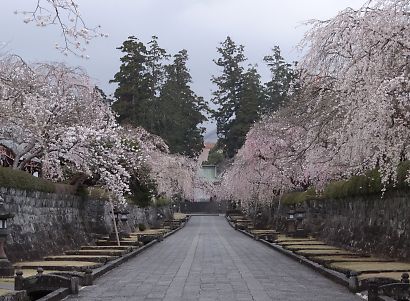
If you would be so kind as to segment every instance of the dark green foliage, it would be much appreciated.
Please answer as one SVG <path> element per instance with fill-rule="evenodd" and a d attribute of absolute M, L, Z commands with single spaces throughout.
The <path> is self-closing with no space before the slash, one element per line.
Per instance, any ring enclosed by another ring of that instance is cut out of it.
<path fill-rule="evenodd" d="M 260 80 L 260 76 L 257 72 L 256 68 L 250 67 L 242 76 L 243 80 L 241 89 L 239 93 L 239 101 L 236 107 L 235 115 L 235 119 L 234 119 L 228 123 L 229 129 L 225 136 L 225 152 L 228 157 L 232 158 L 244 143 L 248 132 L 251 127 L 259 118 L 259 108 L 261 103 L 263 102 L 264 96 L 263 88 Z"/>
<path fill-rule="evenodd" d="M 149 175 L 147 168 L 142 167 L 137 176 L 137 174 L 132 175 L 130 181 L 130 189 L 131 195 L 127 196 L 128 202 L 132 203 L 142 208 L 150 206 L 151 204 L 152 197 L 157 194 L 156 185 L 155 181 L 149 178 L 148 173 Z"/>
<path fill-rule="evenodd" d="M 113 108 L 119 115 L 119 122 L 143 127 L 151 133 L 158 135 L 164 139 L 173 153 L 179 153 L 193 157 L 199 154 L 203 146 L 203 136 L 204 128 L 198 126 L 207 119 L 202 113 L 207 110 L 205 102 L 192 91 L 190 87 L 192 80 L 186 65 L 188 58 L 187 50 L 183 50 L 176 54 L 172 63 L 167 65 L 164 64 L 170 57 L 165 50 L 159 47 L 157 37 L 153 37 L 147 47 L 135 37 L 130 37 L 119 49 L 125 54 L 121 59 L 120 71 L 116 74 L 111 82 L 119 83 L 115 95 L 117 101 L 113 104 Z"/>
<path fill-rule="evenodd" d="M 217 86 L 217 90 L 213 92 L 213 103 L 218 106 L 218 110 L 213 112 L 213 117 L 217 123 L 217 132 L 220 142 L 227 147 L 228 145 L 227 136 L 231 129 L 233 120 L 235 120 L 240 100 L 240 95 L 243 85 L 243 75 L 244 69 L 242 65 L 246 59 L 244 55 L 244 46 L 241 45 L 237 46 L 233 40 L 228 36 L 225 41 L 221 43 L 221 47 L 216 48 L 220 56 L 221 57 L 214 61 L 216 65 L 222 68 L 222 74 L 219 76 L 212 76 L 212 82 Z M 226 148 L 223 149 L 226 153 Z"/>
<path fill-rule="evenodd" d="M 371 171 L 362 176 L 353 176 L 347 180 L 343 180 L 332 182 L 327 185 L 323 193 L 323 198 L 333 199 L 337 199 L 367 195 L 376 194 L 380 194 L 383 187 L 381 183 L 380 173 L 376 170 Z"/>
<path fill-rule="evenodd" d="M 158 130 L 158 134 L 167 142 L 172 153 L 178 153 L 192 157 L 197 157 L 203 149 L 203 134 L 205 129 L 199 126 L 202 122 L 206 121 L 206 117 L 201 113 L 207 110 L 207 106 L 202 97 L 198 97 L 190 88 L 192 80 L 187 67 L 188 55 L 186 50 L 183 50 L 174 56 L 173 63 L 165 67 L 166 73 L 166 80 L 161 90 L 160 100 L 158 108 L 158 113 L 157 117 L 160 123 Z"/>
<path fill-rule="evenodd" d="M 282 200 L 283 204 L 285 204 L 289 205 L 302 203 L 306 201 L 317 199 L 318 199 L 318 196 L 314 188 L 310 188 L 306 191 L 302 192 L 291 192 L 284 195 L 283 194 Z"/>
<path fill-rule="evenodd" d="M 294 81 L 297 79 L 297 75 L 294 70 L 293 66 L 285 61 L 281 54 L 279 46 L 275 46 L 272 50 L 272 54 L 264 57 L 264 61 L 268 66 L 270 70 L 271 74 L 271 80 L 265 84 L 266 90 L 266 96 L 264 100 L 261 104 L 260 111 L 261 114 L 268 114 L 273 112 L 279 109 L 279 107 L 285 104 L 289 95 L 289 91 L 293 83 L 295 90 L 297 87 Z"/>
<path fill-rule="evenodd" d="M 208 155 L 208 160 L 203 162 L 203 165 L 218 165 L 224 161 L 223 149 L 221 147 L 219 143 L 217 143 L 210 151 Z"/>
<path fill-rule="evenodd" d="M 283 204 L 292 204 L 301 203 L 308 200 L 317 199 L 341 199 L 380 194 L 382 193 L 383 186 L 381 180 L 380 173 L 376 170 L 372 170 L 361 176 L 353 176 L 347 180 L 334 181 L 328 184 L 322 193 L 317 194 L 313 188 L 311 188 L 304 192 L 292 192 L 285 194 L 282 198 Z M 410 184 L 405 181 L 407 175 L 410 169 L 410 161 L 404 161 L 399 164 L 397 171 L 397 181 L 395 184 L 391 183 L 386 187 L 387 191 L 402 190 L 406 190 L 410 189 Z"/>
<path fill-rule="evenodd" d="M 35 177 L 28 173 L 24 171 L 16 170 L 11 169 L 13 168 L 4 167 L 0 167 L 0 187 L 8 188 L 12 188 L 21 190 L 32 191 L 40 191 L 42 192 L 53 193 L 57 191 L 53 182 L 40 178 Z"/>
<path fill-rule="evenodd" d="M 406 183 L 406 179 L 410 171 L 410 161 L 404 161 L 400 163 L 397 172 L 397 188 L 400 189 L 410 189 L 410 185 L 407 181 Z"/>
<path fill-rule="evenodd" d="M 217 90 L 213 92 L 213 103 L 218 106 L 218 110 L 213 112 L 213 116 L 217 123 L 217 132 L 219 140 L 223 146 L 224 155 L 229 158 L 232 158 L 244 143 L 247 134 L 253 124 L 260 119 L 262 115 L 271 113 L 284 104 L 289 96 L 290 87 L 297 88 L 296 81 L 296 76 L 291 64 L 286 63 L 280 53 L 279 47 L 275 46 L 273 50 L 273 54 L 264 58 L 264 60 L 270 69 L 272 78 L 265 85 L 261 83 L 260 76 L 255 67 L 250 67 L 245 71 L 243 64 L 246 60 L 244 53 L 244 46 L 235 44 L 229 36 L 217 49 L 220 57 L 214 61 L 216 65 L 222 68 L 221 75 L 212 77 L 212 82 L 217 86 Z"/>
<path fill-rule="evenodd" d="M 146 225 L 142 223 L 139 223 L 138 226 L 139 231 L 143 232 L 144 231 L 146 230 Z"/>
<path fill-rule="evenodd" d="M 150 79 L 151 75 L 148 70 L 147 61 L 148 51 L 145 45 L 135 37 L 131 36 L 123 44 L 119 49 L 125 54 L 121 59 L 120 71 L 114 75 L 114 79 L 110 81 L 119 84 L 114 94 L 117 100 L 113 105 L 113 109 L 118 113 L 119 122 L 127 122 L 136 125 L 140 125 L 144 127 L 149 126 L 148 117 L 153 114 L 147 111 L 147 105 L 152 99 L 155 91 L 150 91 Z"/>
<path fill-rule="evenodd" d="M 162 207 L 169 206 L 170 204 L 170 200 L 164 196 L 159 196 L 155 201 L 155 207 Z"/>

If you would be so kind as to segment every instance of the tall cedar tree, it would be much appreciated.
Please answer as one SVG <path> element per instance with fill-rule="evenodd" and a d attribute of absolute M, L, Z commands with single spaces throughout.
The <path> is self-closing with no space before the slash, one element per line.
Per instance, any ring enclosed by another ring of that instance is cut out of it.
<path fill-rule="evenodd" d="M 112 82 L 118 83 L 118 87 L 114 94 L 117 100 L 113 105 L 113 109 L 118 113 L 120 123 L 128 123 L 135 126 L 141 126 L 150 132 L 163 138 L 167 143 L 171 152 L 184 154 L 193 157 L 198 156 L 203 147 L 203 137 L 204 129 L 198 125 L 207 120 L 202 113 L 206 110 L 206 106 L 202 98 L 197 96 L 190 88 L 192 79 L 186 66 L 188 55 L 185 49 L 175 55 L 173 63 L 167 65 L 163 64 L 171 57 L 159 46 L 157 37 L 153 36 L 151 41 L 146 46 L 136 38 L 131 35 L 119 49 L 125 54 L 121 59 L 120 71 L 116 73 Z"/>
<path fill-rule="evenodd" d="M 246 136 L 250 128 L 259 118 L 259 110 L 260 106 L 264 101 L 264 97 L 265 97 L 263 85 L 261 83 L 260 76 L 255 67 L 251 67 L 242 75 L 243 81 L 242 87 L 239 93 L 239 102 L 236 109 L 235 115 L 235 119 L 231 121 L 229 131 L 226 135 L 226 141 L 225 152 L 228 157 L 233 157 L 245 142 Z"/>
<path fill-rule="evenodd" d="M 213 103 L 217 105 L 219 111 L 214 111 L 213 116 L 216 120 L 217 124 L 218 142 L 222 146 L 225 156 L 230 158 L 234 156 L 238 150 L 243 144 L 250 128 L 255 121 L 259 120 L 262 115 L 270 114 L 286 103 L 291 86 L 296 89 L 296 76 L 291 64 L 286 63 L 280 52 L 280 48 L 276 45 L 272 50 L 272 54 L 264 57 L 264 61 L 268 66 L 271 72 L 271 78 L 264 86 L 261 82 L 260 77 L 255 67 L 250 67 L 245 73 L 242 64 L 246 59 L 243 53 L 245 48 L 241 45 L 237 46 L 230 37 L 226 39 L 217 50 L 221 57 L 214 61 L 216 65 L 223 68 L 221 76 L 211 78 L 212 82 L 217 85 L 217 90 L 213 94 Z"/>
<path fill-rule="evenodd" d="M 158 102 L 159 91 L 164 79 L 164 71 L 163 62 L 169 57 L 166 53 L 166 51 L 158 46 L 157 37 L 153 36 L 147 47 L 135 37 L 131 36 L 123 44 L 119 49 L 125 54 L 121 59 L 120 71 L 116 73 L 112 82 L 118 83 L 118 87 L 114 94 L 117 100 L 113 105 L 113 109 L 119 114 L 119 123 L 129 123 L 136 126 L 142 126 L 151 133 L 158 134 L 158 122 L 156 117 Z"/>
<path fill-rule="evenodd" d="M 264 61 L 270 69 L 271 75 L 271 79 L 265 84 L 266 88 L 266 96 L 265 101 L 261 104 L 260 113 L 263 114 L 268 114 L 273 112 L 279 109 L 279 107 L 283 106 L 286 102 L 290 88 L 296 78 L 295 72 L 291 64 L 287 63 L 281 55 L 279 46 L 275 46 L 272 50 L 272 54 L 264 57 Z"/>
<path fill-rule="evenodd" d="M 213 92 L 212 102 L 218 107 L 218 110 L 213 112 L 213 117 L 216 121 L 217 125 L 217 132 L 219 141 L 224 147 L 224 152 L 227 156 L 227 151 L 228 143 L 227 138 L 233 122 L 236 117 L 236 113 L 238 109 L 240 101 L 240 93 L 243 86 L 243 75 L 244 69 L 242 65 L 246 59 L 244 55 L 244 46 L 241 45 L 237 46 L 233 40 L 228 36 L 225 41 L 221 43 L 217 50 L 220 55 L 220 57 L 213 62 L 218 66 L 222 68 L 222 74 L 219 76 L 213 76 L 211 80 L 217 86 L 217 90 Z M 231 157 L 231 151 L 229 155 Z"/>
<path fill-rule="evenodd" d="M 195 157 L 199 155 L 203 147 L 203 135 L 205 128 L 198 126 L 208 119 L 201 113 L 208 109 L 202 97 L 198 97 L 191 89 L 192 78 L 186 65 L 188 60 L 188 54 L 186 50 L 182 50 L 174 56 L 173 63 L 165 67 L 166 73 L 166 80 L 161 90 L 160 100 L 158 112 L 161 123 L 160 126 L 161 130 L 159 135 L 167 141 L 171 152 L 180 153 L 191 157 Z"/>

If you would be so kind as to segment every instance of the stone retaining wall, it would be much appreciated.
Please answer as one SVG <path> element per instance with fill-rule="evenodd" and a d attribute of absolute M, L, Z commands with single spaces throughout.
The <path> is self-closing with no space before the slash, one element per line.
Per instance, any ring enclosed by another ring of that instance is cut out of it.
<path fill-rule="evenodd" d="M 39 259 L 47 255 L 60 254 L 65 250 L 75 248 L 83 244 L 90 244 L 97 234 L 108 234 L 112 228 L 112 222 L 109 203 L 101 200 L 84 200 L 77 196 L 35 192 L 30 192 L 11 189 L 0 188 L 0 194 L 4 199 L 6 208 L 16 216 L 9 223 L 10 234 L 7 241 L 6 252 L 11 261 L 17 261 Z M 169 215 L 169 209 L 141 208 L 134 206 L 129 206 L 128 210 L 130 211 L 128 225 L 132 229 L 139 223 L 155 225 L 159 210 L 164 215 Z"/>
<path fill-rule="evenodd" d="M 320 238 L 334 245 L 360 250 L 372 254 L 410 260 L 410 192 L 395 192 L 387 195 L 383 198 L 379 195 L 340 200 L 309 201 L 303 205 L 308 210 L 305 222 L 306 227 L 314 233 Z M 284 228 L 286 212 L 290 207 L 283 207 L 279 215 L 276 215 L 276 224 L 280 227 Z"/>

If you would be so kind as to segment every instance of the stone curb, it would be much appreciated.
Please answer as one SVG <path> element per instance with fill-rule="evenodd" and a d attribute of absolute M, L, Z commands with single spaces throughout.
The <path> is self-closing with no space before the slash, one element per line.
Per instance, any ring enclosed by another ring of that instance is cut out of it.
<path fill-rule="evenodd" d="M 101 267 L 94 270 L 92 273 L 93 281 L 110 271 L 117 267 L 123 263 L 131 259 L 162 240 L 157 238 L 143 246 L 117 259 L 112 261 Z M 70 288 L 61 288 L 37 300 L 40 301 L 59 301 L 70 295 Z M 165 238 L 175 233 L 183 228 L 188 223 L 190 216 L 186 221 L 181 224 L 181 226 L 167 233 L 163 237 Z"/>
<path fill-rule="evenodd" d="M 133 251 L 124 255 L 117 259 L 113 260 L 109 262 L 103 266 L 94 270 L 93 270 L 92 274 L 93 280 L 94 280 L 100 277 L 113 269 L 144 251 L 159 241 L 156 239 L 152 241 L 141 247 L 140 247 Z"/>
<path fill-rule="evenodd" d="M 111 270 L 134 257 L 149 248 L 156 243 L 161 241 L 161 239 L 156 238 L 158 239 L 156 239 L 137 249 L 115 260 L 111 261 L 105 265 L 93 271 L 92 275 L 94 280 L 100 277 Z M 165 238 L 173 234 L 184 227 L 186 223 L 187 222 L 183 222 L 180 227 L 167 233 L 163 236 Z"/>
<path fill-rule="evenodd" d="M 54 291 L 39 299 L 36 301 L 59 301 L 70 295 L 70 289 L 68 288 L 61 288 Z"/>
<path fill-rule="evenodd" d="M 256 239 L 261 243 L 297 261 L 302 264 L 307 266 L 318 272 L 324 276 L 337 283 L 346 287 L 349 287 L 349 282 L 345 275 L 342 273 L 326 268 L 319 264 L 310 260 L 303 256 L 295 254 L 291 251 L 285 249 L 279 245 L 274 243 L 271 243 L 265 240 L 261 239 Z M 240 232 L 254 239 L 256 238 L 252 235 L 244 230 L 235 229 L 235 226 L 227 218 L 227 220 L 231 227 Z"/>
<path fill-rule="evenodd" d="M 215 213 L 208 213 L 210 214 L 206 213 L 192 213 L 191 216 L 219 216 L 219 214 Z"/>
<path fill-rule="evenodd" d="M 12 291 L 6 295 L 0 296 L 0 301 L 23 301 L 27 300 L 27 296 L 26 291 Z"/>

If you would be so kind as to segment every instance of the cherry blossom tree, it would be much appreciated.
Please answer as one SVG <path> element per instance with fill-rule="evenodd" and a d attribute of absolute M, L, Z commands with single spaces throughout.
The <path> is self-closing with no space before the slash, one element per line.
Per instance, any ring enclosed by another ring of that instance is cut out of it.
<path fill-rule="evenodd" d="M 399 162 L 410 157 L 410 106 L 409 102 L 410 36 L 410 1 L 400 0 L 386 0 L 382 1 L 370 1 L 359 10 L 347 9 L 327 22 L 315 22 L 312 30 L 306 37 L 309 49 L 301 65 L 304 70 L 303 85 L 308 86 L 316 86 L 317 94 L 308 101 L 310 110 L 314 112 L 323 112 L 322 106 L 328 108 L 320 126 L 324 129 L 332 148 L 328 156 L 333 162 L 329 165 L 339 168 L 344 167 L 347 174 L 361 173 L 365 170 L 376 168 L 382 173 L 384 183 L 395 180 L 397 167 Z M 316 128 L 316 137 L 320 137 L 320 128 Z M 325 117 L 329 120 L 327 124 L 323 124 Z M 335 119 L 337 123 L 334 128 Z"/>
<path fill-rule="evenodd" d="M 126 127 L 129 139 L 137 142 L 141 156 L 145 165 L 149 171 L 149 177 L 155 181 L 157 185 L 157 192 L 162 195 L 166 196 L 170 199 L 177 196 L 184 199 L 193 199 L 193 190 L 196 172 L 198 167 L 196 161 L 184 156 L 176 154 L 170 154 L 168 147 L 164 140 L 158 136 L 151 134 L 141 127 L 138 128 Z"/>
<path fill-rule="evenodd" d="M 98 174 L 101 184 L 118 200 L 124 200 L 123 196 L 128 190 L 127 182 L 129 174 L 124 166 L 127 152 L 134 151 L 130 148 L 124 147 L 114 115 L 86 74 L 81 69 L 68 67 L 62 64 L 33 64 L 29 65 L 17 56 L 10 56 L 0 60 L 0 101 L 2 108 L 0 115 L 0 140 L 9 141 L 11 145 L 15 147 L 14 151 L 16 155 L 13 165 L 14 169 L 23 169 L 33 158 L 41 161 L 43 177 L 55 180 L 61 180 L 71 174 L 81 172 L 88 176 Z"/>
<path fill-rule="evenodd" d="M 53 25 L 59 26 L 63 37 L 63 42 L 61 45 L 56 42 L 55 47 L 64 54 L 72 53 L 82 57 L 88 58 L 88 56 L 83 54 L 86 50 L 86 45 L 93 39 L 99 37 L 105 37 L 109 36 L 101 31 L 101 26 L 89 27 L 84 20 L 79 9 L 79 6 L 75 0 L 35 0 L 33 3 L 33 9 L 29 11 L 24 11 L 16 10 L 15 13 L 24 15 L 24 23 L 33 23 L 37 26 L 42 27 Z"/>
<path fill-rule="evenodd" d="M 256 124 L 248 134 L 246 142 L 225 174 L 221 187 L 221 195 L 226 198 L 244 201 L 249 204 L 253 202 L 267 202 L 287 191 L 313 186 L 320 191 L 329 181 L 363 173 L 370 169 L 379 169 L 384 185 L 396 181 L 397 164 L 410 158 L 410 91 L 409 87 L 410 51 L 410 1 L 406 0 L 368 1 L 360 10 L 346 9 L 329 21 L 314 21 L 312 30 L 307 34 L 305 40 L 306 54 L 300 64 L 300 88 L 293 95 L 287 106 Z"/>
<path fill-rule="evenodd" d="M 298 188 L 302 185 L 301 168 L 299 164 L 293 164 L 296 157 L 295 146 L 301 137 L 302 129 L 292 125 L 285 119 L 281 119 L 276 113 L 274 116 L 265 118 L 264 120 L 256 124 L 249 132 L 245 143 L 236 156 L 234 161 L 229 169 L 225 173 L 221 185 L 219 198 L 228 199 L 240 200 L 247 204 L 267 204 L 271 202 L 273 198 L 289 190 Z"/>

